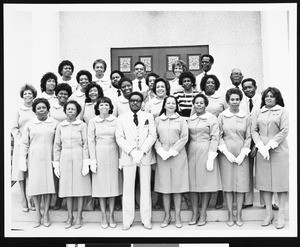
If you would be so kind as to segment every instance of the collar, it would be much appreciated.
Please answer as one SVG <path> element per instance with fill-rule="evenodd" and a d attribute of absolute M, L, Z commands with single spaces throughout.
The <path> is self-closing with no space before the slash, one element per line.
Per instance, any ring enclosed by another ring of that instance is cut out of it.
<path fill-rule="evenodd" d="M 26 111 L 31 110 L 32 110 L 32 107 L 28 107 L 26 106 L 22 103 L 19 107 L 19 109 Z"/>
<path fill-rule="evenodd" d="M 123 95 L 123 94 L 118 97 L 118 98 L 121 103 L 126 104 L 124 103 L 129 103 L 128 99 L 126 99 Z"/>
<path fill-rule="evenodd" d="M 215 91 L 215 93 L 214 94 L 209 96 L 205 94 L 205 93 L 203 90 L 202 92 L 206 97 L 211 98 L 217 99 L 221 97 L 222 97 L 222 95 L 219 91 Z"/>
<path fill-rule="evenodd" d="M 37 124 L 45 122 L 46 123 L 50 123 L 54 121 L 55 120 L 51 117 L 46 117 L 48 118 L 44 121 L 40 121 L 36 116 L 33 118 L 33 122 Z"/>
<path fill-rule="evenodd" d="M 50 95 L 48 94 L 44 91 L 41 96 L 46 99 L 49 100 L 49 99 L 56 98 L 55 92 L 53 95 Z"/>
<path fill-rule="evenodd" d="M 64 107 L 58 104 L 60 103 L 56 102 L 50 107 L 52 107 L 56 109 L 60 109 Z"/>
<path fill-rule="evenodd" d="M 156 97 L 152 99 L 151 99 L 153 104 L 156 104 L 154 105 L 159 104 L 164 100 L 161 100 Z"/>
<path fill-rule="evenodd" d="M 223 111 L 223 115 L 226 117 L 230 117 L 229 118 L 235 115 L 240 118 L 244 118 L 246 115 L 246 113 L 240 109 L 238 113 L 235 114 L 231 112 L 230 111 L 228 107 L 227 109 Z"/>
<path fill-rule="evenodd" d="M 66 120 L 63 120 L 61 123 L 62 126 L 67 126 L 71 124 L 74 125 L 78 125 L 83 122 L 79 119 L 77 119 L 73 122 L 71 122 L 71 123 Z"/>
<path fill-rule="evenodd" d="M 271 110 L 269 111 L 274 111 L 282 109 L 282 106 L 276 104 L 275 106 L 269 109 L 267 107 L 263 106 L 260 110 L 261 112 L 265 112 Z"/>
<path fill-rule="evenodd" d="M 171 119 L 175 119 L 180 117 L 181 116 L 177 113 L 174 113 L 172 116 L 168 117 L 167 117 L 165 113 L 159 116 L 160 118 L 160 119 L 164 120 Z"/>
<path fill-rule="evenodd" d="M 251 99 L 252 99 L 252 102 L 255 102 L 258 96 L 256 93 Z M 250 98 L 246 97 L 247 101 L 248 103 L 250 99 Z"/>
<path fill-rule="evenodd" d="M 95 117 L 95 121 L 99 123 L 99 122 L 108 121 L 110 122 L 114 120 L 116 117 L 111 114 L 106 118 L 105 119 L 100 117 L 100 115 L 99 115 Z"/>
<path fill-rule="evenodd" d="M 78 90 L 77 90 L 73 93 L 78 97 L 80 97 L 85 96 L 85 92 L 84 94 L 80 89 Z"/>
<path fill-rule="evenodd" d="M 209 118 L 212 114 L 207 111 L 205 113 L 199 116 L 198 117 L 196 113 L 191 116 L 190 119 L 191 120 L 195 120 L 199 118 L 205 120 Z"/>
<path fill-rule="evenodd" d="M 86 102 L 86 104 L 85 102 L 86 106 L 91 105 L 95 105 L 96 102 Z"/>

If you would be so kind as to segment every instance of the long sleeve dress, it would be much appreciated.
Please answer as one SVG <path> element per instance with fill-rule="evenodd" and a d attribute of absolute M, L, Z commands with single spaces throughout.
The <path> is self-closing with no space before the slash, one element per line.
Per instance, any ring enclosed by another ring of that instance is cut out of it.
<path fill-rule="evenodd" d="M 20 140 L 24 127 L 27 122 L 35 117 L 35 115 L 31 107 L 27 107 L 23 104 L 21 104 L 17 109 L 16 114 L 13 121 L 13 126 L 11 132 L 13 136 L 14 140 L 13 155 L 12 160 L 12 181 L 21 181 L 25 179 L 26 173 L 20 170 L 18 161 L 19 157 L 19 150 Z"/>
<path fill-rule="evenodd" d="M 206 167 L 206 163 L 208 158 L 208 152 L 214 152 L 217 156 L 217 150 L 219 142 L 219 125 L 217 117 L 207 111 L 205 114 L 198 116 L 195 114 L 191 116 L 188 122 L 189 134 L 188 156 L 189 172 L 189 187 L 191 192 L 211 192 L 221 190 L 222 186 L 219 167 L 219 163 L 217 158 L 214 159 L 214 167 L 213 171 L 208 171 Z"/>
<path fill-rule="evenodd" d="M 122 192 L 122 174 L 118 167 L 119 165 L 119 148 L 117 144 L 115 134 L 117 122 L 117 118 L 115 116 L 111 115 L 105 119 L 102 119 L 99 115 L 90 120 L 88 128 L 88 145 L 90 157 L 91 161 L 92 160 L 96 159 L 97 163 L 97 173 L 92 173 L 92 197 L 114 197 L 120 195 Z"/>
<path fill-rule="evenodd" d="M 28 195 L 31 196 L 46 194 L 54 194 L 55 192 L 53 168 L 52 169 L 53 147 L 55 132 L 58 122 L 49 116 L 45 121 L 40 121 L 36 116 L 25 124 L 21 139 L 20 146 L 20 157 L 25 158 L 28 153 Z"/>
<path fill-rule="evenodd" d="M 89 175 L 83 176 L 82 171 L 83 162 L 88 162 L 89 156 L 88 152 L 87 131 L 87 127 L 85 123 L 78 119 L 73 122 L 69 122 L 65 120 L 58 124 L 57 129 L 55 134 L 54 149 L 54 161 L 60 163 L 59 197 L 63 198 L 66 197 L 72 197 L 91 196 L 91 179 Z"/>
<path fill-rule="evenodd" d="M 162 193 L 181 193 L 189 191 L 188 170 L 188 164 L 187 155 L 186 151 L 185 146 L 188 140 L 188 126 L 186 120 L 180 116 L 177 113 L 172 116 L 168 117 L 164 114 L 160 116 L 155 119 L 158 138 L 155 144 L 156 151 L 161 146 L 166 152 L 171 148 L 177 151 L 178 153 L 176 156 L 168 158 L 165 162 L 158 154 L 157 156 L 157 164 L 155 174 L 155 191 Z"/>
<path fill-rule="evenodd" d="M 225 145 L 229 152 L 231 152 L 236 158 L 242 151 L 250 153 L 251 135 L 251 122 L 249 117 L 241 110 L 236 114 L 231 113 L 228 108 L 219 115 L 220 141 L 219 150 L 221 145 Z M 246 155 L 243 161 L 239 166 L 236 162 L 230 163 L 224 154 L 220 152 L 219 156 L 219 160 L 223 190 L 223 191 L 228 192 L 238 192 L 243 193 L 249 191 L 249 159 Z"/>
<path fill-rule="evenodd" d="M 277 105 L 270 109 L 269 109 L 264 106 L 256 112 L 252 119 L 252 136 L 255 143 L 256 144 L 262 141 L 264 146 L 270 141 L 275 142 L 278 146 L 269 150 L 270 158 L 269 160 L 264 159 L 261 154 L 257 151 L 256 160 L 255 175 L 256 179 L 255 188 L 259 190 L 275 192 L 287 192 L 289 189 L 289 149 L 286 136 L 287 137 L 289 129 L 289 119 L 287 110 L 283 107 Z"/>

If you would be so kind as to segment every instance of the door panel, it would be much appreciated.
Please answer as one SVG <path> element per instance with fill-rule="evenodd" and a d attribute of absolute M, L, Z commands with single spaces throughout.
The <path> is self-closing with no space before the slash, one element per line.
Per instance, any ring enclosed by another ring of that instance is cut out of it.
<path fill-rule="evenodd" d="M 146 63 L 149 70 L 147 73 L 153 72 L 171 81 L 174 77 L 172 70 L 170 70 L 168 62 L 173 61 L 173 59 L 178 59 L 182 60 L 187 63 L 187 65 L 191 72 L 196 76 L 202 72 L 200 64 L 200 59 L 201 55 L 209 53 L 209 49 L 208 45 L 200 45 L 198 46 L 187 46 L 165 47 L 150 47 L 128 48 L 111 48 L 111 66 L 112 70 L 116 69 L 120 70 L 124 73 L 127 78 L 133 79 L 135 78 L 133 72 L 133 65 L 138 61 L 143 61 Z"/>

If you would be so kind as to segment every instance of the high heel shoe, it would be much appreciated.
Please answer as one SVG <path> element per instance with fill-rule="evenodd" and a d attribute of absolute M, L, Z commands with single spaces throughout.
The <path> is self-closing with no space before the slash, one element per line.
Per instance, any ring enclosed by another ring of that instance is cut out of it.
<path fill-rule="evenodd" d="M 244 223 L 242 222 L 244 221 L 236 221 L 236 225 L 240 227 L 242 227 Z"/>
<path fill-rule="evenodd" d="M 75 223 L 74 229 L 78 229 L 82 227 L 82 222 L 78 223 Z"/>
<path fill-rule="evenodd" d="M 175 220 L 175 227 L 178 228 L 182 228 L 183 225 L 181 221 L 177 222 Z"/>
<path fill-rule="evenodd" d="M 234 221 L 227 221 L 226 225 L 227 224 L 230 228 L 231 227 L 234 225 Z"/>
<path fill-rule="evenodd" d="M 71 227 L 74 219 L 74 217 L 72 216 L 70 221 L 67 220 L 65 225 L 65 229 L 67 229 Z"/>
<path fill-rule="evenodd" d="M 101 228 L 106 229 L 108 228 L 108 223 L 102 223 L 101 221 Z"/>
<path fill-rule="evenodd" d="M 206 225 L 207 221 L 206 218 L 207 216 L 206 213 L 203 221 L 202 219 L 198 221 L 198 226 L 202 226 Z"/>
<path fill-rule="evenodd" d="M 270 217 L 272 218 L 267 218 L 262 222 L 261 226 L 264 227 L 271 225 L 274 218 L 274 214 L 273 216 Z"/>
<path fill-rule="evenodd" d="M 285 220 L 279 221 L 277 219 L 276 229 L 280 229 L 284 228 L 285 222 Z"/>
<path fill-rule="evenodd" d="M 168 218 L 170 219 L 166 222 L 161 223 L 160 227 L 162 228 L 166 228 L 170 223 L 171 221 L 171 217 Z"/>
<path fill-rule="evenodd" d="M 200 215 L 201 214 L 199 214 L 196 219 L 197 220 L 193 220 L 189 221 L 188 225 L 193 225 L 197 224 L 198 220 L 199 222 Z M 192 218 L 193 218 L 193 217 L 192 216 Z"/>

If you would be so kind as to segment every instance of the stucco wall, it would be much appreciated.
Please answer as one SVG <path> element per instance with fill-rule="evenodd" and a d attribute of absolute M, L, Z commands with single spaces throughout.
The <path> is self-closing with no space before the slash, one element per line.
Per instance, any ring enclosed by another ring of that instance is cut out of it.
<path fill-rule="evenodd" d="M 224 12 L 218 11 L 214 12 L 186 11 L 182 12 L 168 11 L 147 11 L 143 12 L 131 11 L 125 12 L 110 11 L 106 12 L 60 12 L 60 59 L 69 59 L 74 62 L 75 68 L 75 72 L 81 69 L 89 69 L 92 73 L 92 64 L 95 59 L 102 58 L 107 61 L 108 67 L 108 74 L 110 70 L 110 48 L 123 47 L 166 46 L 205 45 L 209 45 L 210 53 L 214 56 L 215 60 L 214 69 L 222 73 L 226 81 L 221 82 L 224 87 L 230 86 L 229 76 L 232 68 L 239 67 L 242 71 L 245 77 L 252 77 L 256 79 L 259 85 L 259 89 L 262 87 L 263 69 L 261 41 L 260 12 L 255 11 L 249 12 L 238 12 L 230 11 Z"/>

